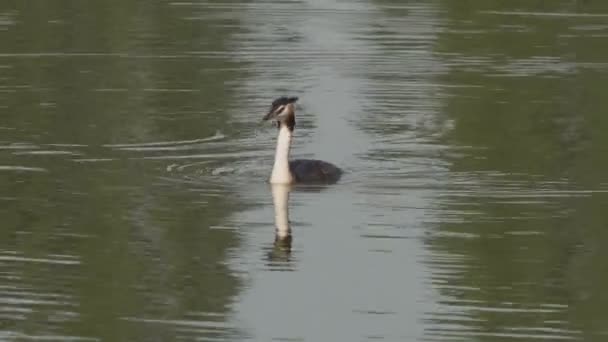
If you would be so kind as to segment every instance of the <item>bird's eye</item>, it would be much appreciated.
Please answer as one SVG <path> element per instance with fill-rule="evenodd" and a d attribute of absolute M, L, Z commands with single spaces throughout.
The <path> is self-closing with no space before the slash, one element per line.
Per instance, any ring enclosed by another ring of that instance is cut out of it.
<path fill-rule="evenodd" d="M 277 108 L 275 111 L 275 113 L 280 113 L 284 110 L 285 106 L 286 105 L 282 105 L 278 107 Z"/>

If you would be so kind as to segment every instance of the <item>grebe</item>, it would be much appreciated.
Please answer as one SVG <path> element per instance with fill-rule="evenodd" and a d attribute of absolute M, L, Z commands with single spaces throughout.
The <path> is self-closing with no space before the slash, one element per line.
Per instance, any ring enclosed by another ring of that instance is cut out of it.
<path fill-rule="evenodd" d="M 299 99 L 296 97 L 281 97 L 273 101 L 270 109 L 263 119 L 276 121 L 279 132 L 278 136 L 274 163 L 269 183 L 278 184 L 307 183 L 324 183 L 328 184 L 337 182 L 342 174 L 342 170 L 333 164 L 319 160 L 305 159 L 301 159 L 289 161 L 290 150 L 293 132 L 295 127 L 295 102 Z"/>

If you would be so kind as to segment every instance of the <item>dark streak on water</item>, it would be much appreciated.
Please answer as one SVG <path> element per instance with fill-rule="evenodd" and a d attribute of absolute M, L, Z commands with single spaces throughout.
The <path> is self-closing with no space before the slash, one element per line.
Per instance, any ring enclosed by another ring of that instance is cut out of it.
<path fill-rule="evenodd" d="M 600 2 L 401 1 L 171 2 L 71 3 L 65 0 L 24 6 L 13 2 L 0 5 L 0 290 L 0 340 L 102 341 L 246 340 L 269 341 L 450 341 L 563 340 L 602 341 L 608 336 L 606 251 L 608 218 L 608 162 L 606 158 L 608 55 L 608 6 Z M 288 197 L 293 242 L 275 240 L 275 215 L 270 186 L 264 182 L 271 166 L 275 130 L 259 122 L 270 101 L 279 94 L 300 96 L 294 155 L 330 160 L 348 171 L 337 186 L 295 188 Z"/>

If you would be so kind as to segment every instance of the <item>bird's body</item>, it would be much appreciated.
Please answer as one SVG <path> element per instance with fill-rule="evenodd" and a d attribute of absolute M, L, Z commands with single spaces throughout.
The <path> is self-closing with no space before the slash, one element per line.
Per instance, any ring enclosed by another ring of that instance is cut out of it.
<path fill-rule="evenodd" d="M 297 98 L 291 98 L 283 97 L 274 101 L 269 112 L 264 118 L 266 120 L 275 120 L 279 129 L 274 164 L 270 178 L 270 182 L 274 184 L 315 183 L 322 183 L 327 184 L 337 182 L 340 178 L 343 170 L 332 164 L 324 161 L 311 159 L 305 159 L 289 160 L 291 143 L 295 126 L 295 108 L 294 104 Z"/>
<path fill-rule="evenodd" d="M 294 175 L 295 183 L 332 183 L 337 181 L 340 177 L 342 173 L 342 170 L 336 166 L 330 163 L 324 161 L 311 159 L 299 159 L 290 161 L 289 165 L 291 173 Z"/>

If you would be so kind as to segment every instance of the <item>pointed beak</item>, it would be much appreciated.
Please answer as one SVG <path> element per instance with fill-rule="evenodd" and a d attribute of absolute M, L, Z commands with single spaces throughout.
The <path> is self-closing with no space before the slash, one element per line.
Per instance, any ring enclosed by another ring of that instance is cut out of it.
<path fill-rule="evenodd" d="M 272 111 L 270 111 L 263 117 L 263 121 L 267 121 L 275 118 L 276 117 L 276 113 L 275 112 L 271 110 Z"/>

